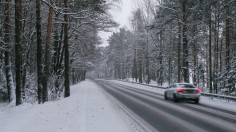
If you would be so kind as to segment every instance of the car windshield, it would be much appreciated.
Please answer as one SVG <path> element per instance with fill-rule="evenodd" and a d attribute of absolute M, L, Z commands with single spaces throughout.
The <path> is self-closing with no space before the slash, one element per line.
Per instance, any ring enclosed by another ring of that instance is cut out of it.
<path fill-rule="evenodd" d="M 191 84 L 179 84 L 180 87 L 185 88 L 195 88 L 195 86 Z"/>

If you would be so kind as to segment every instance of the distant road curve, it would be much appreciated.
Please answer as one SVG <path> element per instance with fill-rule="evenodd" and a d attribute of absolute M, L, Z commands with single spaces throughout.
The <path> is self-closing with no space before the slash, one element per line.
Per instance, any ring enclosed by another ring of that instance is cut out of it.
<path fill-rule="evenodd" d="M 157 131 L 164 132 L 210 132 L 236 132 L 236 112 L 234 112 L 222 109 L 204 105 L 191 103 L 192 102 L 185 102 L 175 103 L 171 101 L 166 101 L 163 96 L 152 92 L 139 89 L 105 80 L 96 80 L 95 82 L 99 85 L 109 94 L 115 98 L 144 120 Z"/>

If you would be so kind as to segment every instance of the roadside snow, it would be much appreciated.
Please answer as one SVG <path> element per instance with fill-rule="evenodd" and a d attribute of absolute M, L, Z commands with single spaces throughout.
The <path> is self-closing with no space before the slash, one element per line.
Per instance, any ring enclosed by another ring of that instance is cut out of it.
<path fill-rule="evenodd" d="M 201 96 L 200 101 L 200 103 L 206 105 L 219 108 L 224 109 L 231 111 L 236 112 L 236 102 L 225 99 L 220 98 L 219 100 L 219 98 L 215 98 L 211 97 Z"/>
<path fill-rule="evenodd" d="M 3 132 L 61 132 L 128 132 L 133 131 L 132 129 L 119 114 L 118 110 L 115 109 L 114 105 L 104 94 L 101 90 L 98 85 L 89 80 L 76 85 L 71 87 L 71 95 L 70 97 L 53 102 L 48 102 L 41 105 L 35 104 L 36 105 L 28 104 L 24 104 L 16 107 L 11 105 L 0 105 L 0 131 Z"/>

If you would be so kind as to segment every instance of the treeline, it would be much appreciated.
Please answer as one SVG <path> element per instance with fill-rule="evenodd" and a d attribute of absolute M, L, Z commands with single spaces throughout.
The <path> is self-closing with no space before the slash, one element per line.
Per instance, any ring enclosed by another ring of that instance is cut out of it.
<path fill-rule="evenodd" d="M 94 68 L 94 63 L 96 63 L 96 54 L 99 54 L 97 47 L 101 42 L 97 32 L 100 30 L 105 30 L 116 25 L 116 23 L 112 21 L 110 16 L 106 12 L 111 6 L 114 0 L 108 2 L 101 0 L 74 0 L 76 1 L 62 0 L 1 0 L 0 5 L 0 101 L 16 101 L 16 105 L 22 104 L 24 102 L 34 102 L 43 103 L 49 100 L 55 100 L 62 96 L 66 97 L 70 96 L 70 85 L 85 79 L 86 73 Z"/>
<path fill-rule="evenodd" d="M 99 72 L 95 73 L 100 77 L 121 79 L 132 78 L 141 83 L 144 82 L 148 83 L 152 80 L 156 81 L 160 86 L 165 82 L 171 83 L 176 82 L 190 82 L 196 84 L 205 91 L 212 93 L 224 92 L 227 94 L 235 94 L 236 72 L 236 14 L 236 0 L 161 0 L 159 1 L 145 0 L 144 4 L 134 11 L 131 23 L 132 23 L 133 30 L 129 31 L 124 28 L 118 32 L 113 34 L 110 38 L 109 46 L 105 50 L 101 65 L 99 71 L 103 70 L 103 73 Z"/>

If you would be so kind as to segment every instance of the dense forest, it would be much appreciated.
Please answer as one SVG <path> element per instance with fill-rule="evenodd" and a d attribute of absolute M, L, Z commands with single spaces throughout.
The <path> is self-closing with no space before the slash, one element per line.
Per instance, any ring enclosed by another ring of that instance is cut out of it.
<path fill-rule="evenodd" d="M 119 32 L 113 33 L 109 40 L 109 46 L 103 49 L 100 64 L 96 66 L 96 70 L 94 73 L 97 77 L 104 78 L 126 79 L 131 77 L 136 82 L 149 84 L 153 80 L 160 86 L 165 83 L 182 82 L 190 82 L 196 84 L 204 91 L 212 93 L 216 93 L 235 94 L 236 72 L 236 1 L 234 0 L 144 0 L 144 3 L 139 6 L 132 14 L 131 24 L 132 30 L 121 28 Z"/>
<path fill-rule="evenodd" d="M 99 56 L 100 52 L 97 48 L 101 43 L 101 39 L 98 35 L 98 31 L 105 30 L 118 25 L 111 19 L 111 17 L 107 12 L 114 4 L 115 0 L 106 1 L 100 0 L 1 0 L 0 3 L 0 101 L 4 101 L 15 102 L 17 106 L 24 102 L 35 103 L 33 102 L 43 103 L 49 100 L 55 100 L 62 96 L 66 97 L 70 96 L 70 85 L 78 83 L 80 81 L 85 79 L 87 71 L 92 70 L 97 62 L 96 56 Z"/>

